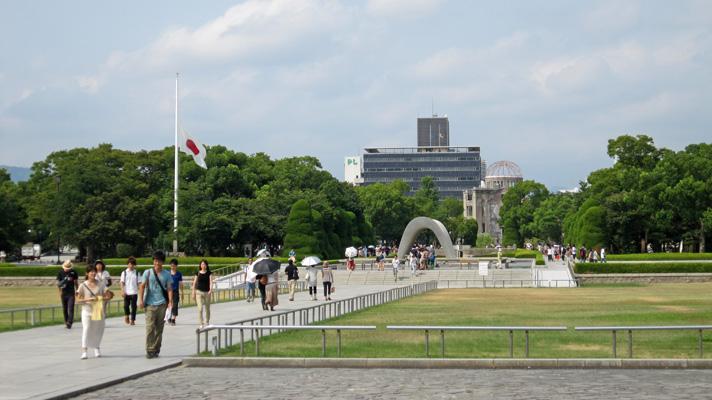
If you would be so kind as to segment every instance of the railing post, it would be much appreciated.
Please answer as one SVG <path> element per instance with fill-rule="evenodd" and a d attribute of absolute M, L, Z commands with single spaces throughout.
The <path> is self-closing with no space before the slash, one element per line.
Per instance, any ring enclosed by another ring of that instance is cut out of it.
<path fill-rule="evenodd" d="M 628 356 L 629 358 L 633 358 L 633 341 L 632 330 L 629 329 L 628 332 Z"/>
<path fill-rule="evenodd" d="M 525 330 L 525 358 L 529 358 L 529 331 L 527 330 Z"/>
<path fill-rule="evenodd" d="M 200 352 L 200 334 L 199 330 L 196 330 L 196 354 L 199 354 Z"/>
<path fill-rule="evenodd" d="M 700 328 L 698 332 L 699 334 L 698 338 L 699 354 L 699 358 L 702 359 L 703 357 L 703 330 L 701 329 Z"/>
<path fill-rule="evenodd" d="M 509 330 L 509 352 L 510 358 L 513 358 L 513 330 Z"/>
<path fill-rule="evenodd" d="M 429 332 L 426 328 L 425 333 L 425 345 L 426 357 L 429 357 Z"/>
<path fill-rule="evenodd" d="M 442 328 L 440 331 L 441 339 L 441 358 L 445 358 L 445 332 Z"/>
<path fill-rule="evenodd" d="M 207 352 L 208 350 L 208 331 L 205 331 L 205 344 L 204 351 Z"/>
<path fill-rule="evenodd" d="M 242 328 L 240 328 L 240 356 L 244 356 L 244 329 Z"/>
<path fill-rule="evenodd" d="M 255 332 L 255 348 L 256 356 L 259 356 L 259 340 L 260 334 L 261 329 L 256 329 Z"/>
<path fill-rule="evenodd" d="M 617 358 L 617 350 L 616 345 L 617 347 L 616 338 L 616 330 L 612 330 L 612 344 L 613 358 Z"/>
<path fill-rule="evenodd" d="M 341 330 L 339 329 L 337 329 L 337 334 L 338 352 L 338 357 L 341 357 Z"/>
<path fill-rule="evenodd" d="M 322 336 L 322 357 L 325 357 L 326 353 L 326 330 L 324 329 L 321 330 Z"/>

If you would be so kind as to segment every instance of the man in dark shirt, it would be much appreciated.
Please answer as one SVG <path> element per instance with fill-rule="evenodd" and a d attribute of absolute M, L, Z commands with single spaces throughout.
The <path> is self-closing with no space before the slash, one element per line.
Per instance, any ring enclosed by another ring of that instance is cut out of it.
<path fill-rule="evenodd" d="M 60 270 L 56 278 L 58 282 L 57 284 L 63 309 L 63 314 L 66 328 L 71 330 L 74 318 L 75 295 L 78 288 L 78 284 L 79 278 L 77 272 L 73 269 L 73 265 L 71 261 L 68 260 L 63 263 L 62 270 Z"/>
<path fill-rule="evenodd" d="M 285 272 L 287 276 L 289 288 L 289 300 L 292 301 L 294 300 L 294 296 L 296 284 L 299 278 L 298 271 L 292 259 L 290 259 L 288 265 L 285 269 Z"/>

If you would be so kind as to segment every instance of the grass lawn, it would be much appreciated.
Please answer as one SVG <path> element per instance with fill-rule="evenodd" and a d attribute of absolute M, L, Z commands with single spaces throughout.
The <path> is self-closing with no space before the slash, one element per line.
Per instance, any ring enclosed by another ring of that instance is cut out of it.
<path fill-rule="evenodd" d="M 386 331 L 385 325 L 512 326 L 568 326 L 567 332 L 530 332 L 530 358 L 605 358 L 612 357 L 610 332 L 574 332 L 573 326 L 632 325 L 712 325 L 712 283 L 696 284 L 663 284 L 648 286 L 597 286 L 574 289 L 463 289 L 439 290 L 326 321 L 324 325 L 377 325 L 377 332 L 342 332 L 342 357 L 425 357 L 424 332 Z M 633 332 L 634 358 L 697 358 L 697 331 L 692 331 Z M 447 332 L 446 337 L 446 357 L 469 358 L 508 357 L 508 332 Z M 291 331 L 261 339 L 260 351 L 262 356 L 321 357 L 321 334 L 317 331 Z M 514 357 L 524 357 L 524 333 L 515 332 Z M 440 357 L 440 341 L 438 332 L 431 332 L 430 357 Z M 618 356 L 627 356 L 627 333 L 618 332 Z M 327 336 L 327 356 L 336 356 L 336 335 L 330 332 Z M 712 358 L 712 331 L 704 333 L 705 357 Z M 250 342 L 246 347 L 246 355 L 254 355 L 254 347 Z M 239 355 L 239 347 L 222 353 L 233 356 Z"/>

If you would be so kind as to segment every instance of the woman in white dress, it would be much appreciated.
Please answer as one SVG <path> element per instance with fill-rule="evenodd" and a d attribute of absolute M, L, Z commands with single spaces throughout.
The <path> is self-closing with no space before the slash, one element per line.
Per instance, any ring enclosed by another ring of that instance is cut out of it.
<path fill-rule="evenodd" d="M 77 298 L 76 303 L 82 305 L 81 319 L 82 321 L 82 339 L 81 346 L 82 348 L 81 359 L 87 359 L 87 352 L 88 348 L 94 348 L 94 353 L 96 357 L 101 357 L 100 346 L 104 331 L 105 323 L 105 309 L 102 305 L 111 299 L 112 294 L 101 281 L 96 278 L 97 270 L 95 266 L 90 265 L 87 268 L 86 278 L 77 291 Z"/>
<path fill-rule="evenodd" d="M 307 267 L 307 273 L 305 278 L 307 282 L 307 286 L 309 287 L 309 293 L 313 300 L 317 300 L 317 269 L 313 266 Z"/>

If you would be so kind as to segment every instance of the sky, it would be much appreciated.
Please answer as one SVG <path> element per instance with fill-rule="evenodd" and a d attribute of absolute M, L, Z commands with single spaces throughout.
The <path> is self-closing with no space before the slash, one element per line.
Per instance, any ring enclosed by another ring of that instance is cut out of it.
<path fill-rule="evenodd" d="M 525 177 L 558 189 L 573 188 L 593 170 L 613 165 L 606 153 L 607 141 L 622 134 L 648 134 L 658 146 L 681 150 L 688 144 L 712 141 L 712 1 L 569 1 L 364 0 L 360 1 L 264 0 L 198 2 L 179 0 L 101 2 L 86 0 L 67 1 L 0 1 L 0 141 L 0 165 L 29 166 L 56 150 L 110 143 L 123 150 L 158 149 L 174 144 L 175 72 L 180 72 L 180 126 L 208 146 L 219 145 L 250 154 L 263 151 L 273 158 L 307 155 L 319 157 L 324 168 L 342 180 L 344 157 L 361 154 L 363 148 L 416 146 L 416 119 L 435 113 L 449 116 L 451 146 L 480 146 L 487 163 L 508 159 L 520 165 Z"/>

